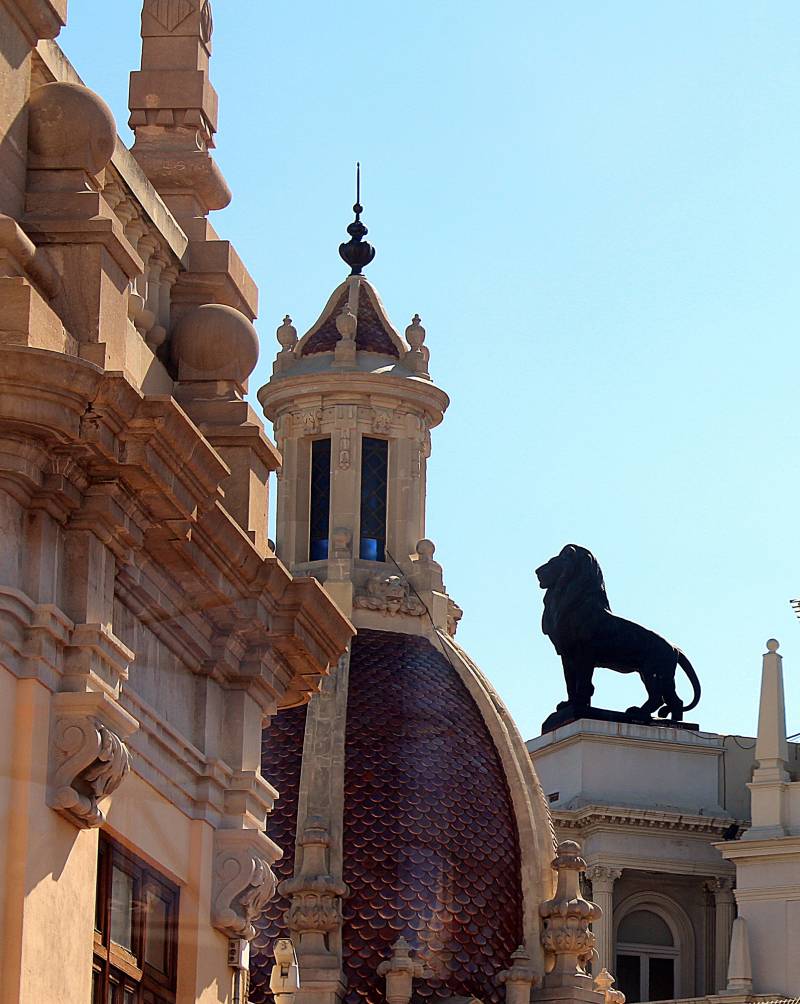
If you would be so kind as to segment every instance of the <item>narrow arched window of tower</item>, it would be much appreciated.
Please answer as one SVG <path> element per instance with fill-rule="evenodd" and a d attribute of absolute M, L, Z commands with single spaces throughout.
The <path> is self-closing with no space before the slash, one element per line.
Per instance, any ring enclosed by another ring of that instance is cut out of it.
<path fill-rule="evenodd" d="M 311 445 L 309 548 L 309 561 L 328 559 L 329 547 L 330 498 L 331 470 L 331 439 L 327 438 L 313 441 Z"/>
<path fill-rule="evenodd" d="M 361 475 L 360 546 L 359 555 L 361 559 L 376 561 L 385 561 L 387 509 L 388 455 L 388 440 L 365 437 L 362 440 Z"/>

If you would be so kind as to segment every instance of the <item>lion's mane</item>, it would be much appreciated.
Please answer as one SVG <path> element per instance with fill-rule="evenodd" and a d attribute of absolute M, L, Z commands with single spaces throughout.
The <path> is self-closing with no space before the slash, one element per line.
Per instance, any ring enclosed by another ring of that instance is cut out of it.
<path fill-rule="evenodd" d="M 610 609 L 602 572 L 599 565 L 590 551 L 578 545 L 567 545 L 553 560 L 563 566 L 555 583 L 545 590 L 542 630 L 551 640 L 558 654 L 579 642 L 591 639 L 597 618 Z"/>

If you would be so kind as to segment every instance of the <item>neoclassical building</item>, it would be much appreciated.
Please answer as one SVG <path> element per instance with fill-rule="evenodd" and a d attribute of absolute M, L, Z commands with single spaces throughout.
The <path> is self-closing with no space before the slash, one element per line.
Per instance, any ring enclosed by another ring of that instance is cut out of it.
<path fill-rule="evenodd" d="M 284 319 L 272 377 L 257 395 L 276 438 L 272 442 L 246 392 L 258 355 L 256 287 L 234 249 L 208 219 L 232 197 L 212 156 L 218 105 L 209 74 L 213 27 L 210 0 L 142 0 L 142 67 L 131 75 L 129 106 L 135 144 L 127 150 L 101 97 L 86 88 L 56 42 L 68 0 L 0 1 L 0 829 L 0 1004 L 313 1004 L 503 1004 L 625 1004 L 607 966 L 634 1001 L 674 998 L 743 1003 L 796 997 L 800 983 L 800 775 L 797 746 L 787 743 L 780 655 L 771 641 L 764 659 L 757 739 L 581 720 L 524 744 L 498 694 L 454 638 L 461 611 L 448 594 L 425 523 L 425 489 L 432 430 L 442 421 L 449 399 L 431 380 L 425 330 L 416 314 L 401 336 L 363 272 L 373 257 L 358 203 L 340 252 L 350 271 L 303 337 Z M 277 543 L 266 538 L 270 476 L 277 485 Z"/>
<path fill-rule="evenodd" d="M 111 111 L 79 78 L 53 39 L 66 17 L 66 0 L 1 0 L 0 5 L 0 823 L 0 999 L 5 1004 L 172 1004 L 242 1001 L 252 921 L 275 889 L 271 866 L 281 853 L 265 828 L 277 791 L 260 770 L 261 729 L 282 709 L 303 704 L 348 646 L 353 626 L 314 578 L 292 575 L 274 554 L 266 535 L 268 477 L 280 458 L 244 395 L 257 355 L 255 286 L 229 241 L 219 238 L 206 218 L 231 196 L 210 154 L 216 123 L 216 96 L 207 76 L 212 34 L 209 5 L 198 1 L 144 3 L 142 67 L 131 80 L 131 122 L 137 137 L 131 152 L 119 141 Z"/>

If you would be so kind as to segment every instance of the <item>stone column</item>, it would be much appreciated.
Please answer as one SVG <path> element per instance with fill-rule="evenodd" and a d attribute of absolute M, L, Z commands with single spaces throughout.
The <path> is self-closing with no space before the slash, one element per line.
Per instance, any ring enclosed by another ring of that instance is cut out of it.
<path fill-rule="evenodd" d="M 594 864 L 587 869 L 586 874 L 592 885 L 592 900 L 602 909 L 602 917 L 591 926 L 595 936 L 598 959 L 592 970 L 598 973 L 604 969 L 614 972 L 615 966 L 613 951 L 613 891 L 615 881 L 621 877 L 622 870 L 601 864 Z"/>
<path fill-rule="evenodd" d="M 715 901 L 715 992 L 725 991 L 726 986 L 731 937 L 735 915 L 735 903 L 732 889 L 734 881 L 730 878 L 724 877 L 715 880 L 712 887 Z"/>

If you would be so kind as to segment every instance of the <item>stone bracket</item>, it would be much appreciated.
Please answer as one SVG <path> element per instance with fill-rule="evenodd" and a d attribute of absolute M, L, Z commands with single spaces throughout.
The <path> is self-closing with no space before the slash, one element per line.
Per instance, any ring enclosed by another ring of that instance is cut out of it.
<path fill-rule="evenodd" d="M 281 857 L 281 850 L 260 830 L 216 830 L 214 848 L 214 876 L 212 906 L 212 922 L 226 937 L 252 940 L 256 933 L 253 922 L 262 912 L 275 893 L 278 884 L 270 865 Z"/>
<path fill-rule="evenodd" d="M 130 756 L 125 740 L 138 729 L 138 722 L 105 693 L 60 693 L 53 696 L 52 704 L 50 754 L 50 779 L 48 804 L 82 829 L 98 827 L 105 821 L 105 815 L 98 803 L 117 789 L 130 768 Z"/>

